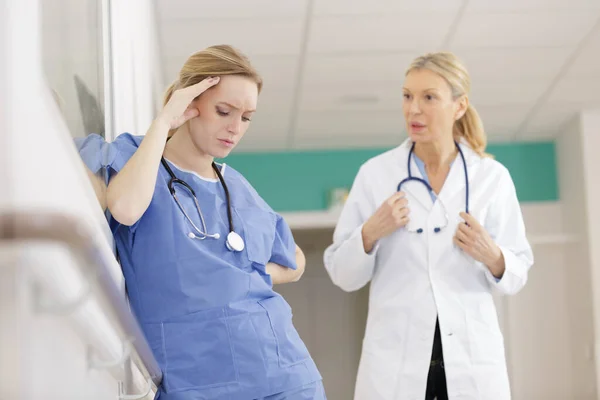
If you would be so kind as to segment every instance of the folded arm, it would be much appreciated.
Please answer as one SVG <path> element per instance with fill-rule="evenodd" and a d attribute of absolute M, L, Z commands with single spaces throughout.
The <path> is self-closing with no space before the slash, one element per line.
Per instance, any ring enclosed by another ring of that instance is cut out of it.
<path fill-rule="evenodd" d="M 270 262 L 266 265 L 266 271 L 271 277 L 273 284 L 280 284 L 292 282 L 297 282 L 303 274 L 305 270 L 306 261 L 305 256 L 301 249 L 296 244 L 296 250 L 295 255 L 297 268 L 294 269 Z"/>

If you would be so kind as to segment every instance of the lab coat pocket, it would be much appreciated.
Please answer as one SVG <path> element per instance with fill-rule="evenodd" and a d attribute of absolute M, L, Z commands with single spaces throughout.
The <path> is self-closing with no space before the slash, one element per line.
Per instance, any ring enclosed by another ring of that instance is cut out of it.
<path fill-rule="evenodd" d="M 237 379 L 237 370 L 234 360 L 228 324 L 226 318 L 212 318 L 204 320 L 163 323 L 166 361 L 165 388 L 169 391 L 204 388 L 235 383 Z"/>
<path fill-rule="evenodd" d="M 504 339 L 497 320 L 497 315 L 490 296 L 490 298 L 480 300 L 477 307 L 471 313 L 467 321 L 468 331 L 469 346 L 471 350 L 471 358 L 474 364 L 481 366 L 490 365 L 503 365 L 505 362 L 505 352 Z"/>
<path fill-rule="evenodd" d="M 271 257 L 272 249 L 275 236 L 276 216 L 274 213 L 254 207 L 256 208 L 238 208 L 236 210 L 242 222 L 244 231 L 243 233 L 246 246 L 247 255 L 250 261 L 263 265 L 267 264 Z"/>
<path fill-rule="evenodd" d="M 300 363 L 310 358 L 308 350 L 299 335 L 293 324 L 291 308 L 281 296 L 275 296 L 259 301 L 259 305 L 264 308 L 267 314 L 276 343 L 276 350 L 278 362 L 280 367 L 285 367 Z"/>

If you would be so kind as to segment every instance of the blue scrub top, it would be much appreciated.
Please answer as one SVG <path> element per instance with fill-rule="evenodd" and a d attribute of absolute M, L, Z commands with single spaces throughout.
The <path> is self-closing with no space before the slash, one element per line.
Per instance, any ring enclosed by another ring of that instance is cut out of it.
<path fill-rule="evenodd" d="M 290 229 L 282 217 L 273 211 L 239 172 L 224 164 L 220 168 L 231 195 L 234 230 L 244 238 L 246 248 L 241 252 L 232 252 L 226 249 L 225 240 L 229 232 L 226 197 L 220 181 L 203 178 L 169 163 L 175 175 L 190 185 L 195 192 L 206 223 L 208 233 L 220 233 L 220 239 L 190 239 L 188 233 L 195 232 L 178 207 L 168 189 L 169 175 L 164 167 L 160 166 L 151 204 L 141 218 L 132 226 L 122 225 L 108 215 L 124 274 L 130 302 L 164 375 L 159 395 L 161 400 L 206 399 L 254 399 L 289 390 L 321 379 L 320 374 L 292 323 L 292 312 L 287 302 L 273 290 L 270 276 L 265 271 L 265 264 L 272 262 L 295 269 L 295 243 Z M 92 173 L 104 169 L 109 180 L 121 169 L 137 149 L 143 137 L 124 133 L 108 144 L 100 136 L 90 135 L 78 144 L 80 153 Z M 193 199 L 186 192 L 177 190 L 178 200 L 197 227 L 202 227 Z"/>

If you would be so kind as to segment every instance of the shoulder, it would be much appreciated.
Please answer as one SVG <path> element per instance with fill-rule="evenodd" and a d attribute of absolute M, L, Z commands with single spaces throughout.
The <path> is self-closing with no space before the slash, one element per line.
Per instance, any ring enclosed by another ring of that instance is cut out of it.
<path fill-rule="evenodd" d="M 478 179 L 480 181 L 492 182 L 497 185 L 498 183 L 501 185 L 512 184 L 512 180 L 510 172 L 507 167 L 493 157 L 487 156 L 483 156 L 475 152 L 466 141 L 463 139 L 459 144 L 466 162 L 469 170 L 473 169 L 474 178 Z"/>
<path fill-rule="evenodd" d="M 127 133 L 123 133 L 107 144 L 106 158 L 110 161 L 106 164 L 117 171 L 120 171 L 137 150 L 144 137 L 145 136 L 138 136 Z"/>
<path fill-rule="evenodd" d="M 84 137 L 79 137 L 74 139 L 74 143 L 80 156 L 84 162 L 94 173 L 98 171 L 101 166 L 103 148 L 105 147 L 106 143 L 103 137 L 97 134 L 91 134 Z"/>
<path fill-rule="evenodd" d="M 81 159 L 86 166 L 93 174 L 97 174 L 104 166 L 106 157 L 104 151 L 106 143 L 103 137 L 97 134 L 91 134 L 84 137 L 79 137 L 74 139 L 74 143 L 77 151 Z"/>
<path fill-rule="evenodd" d="M 480 164 L 480 172 L 487 178 L 495 181 L 499 180 L 503 183 L 512 182 L 512 178 L 510 172 L 507 167 L 500 162 L 492 158 L 488 157 L 481 157 Z"/>
<path fill-rule="evenodd" d="M 114 141 L 110 142 L 110 145 L 119 149 L 122 148 L 133 148 L 137 149 L 145 136 L 138 135 L 134 135 L 124 132 L 126 133 L 122 133 L 115 138 Z"/>
<path fill-rule="evenodd" d="M 136 136 L 129 133 L 121 133 L 113 142 L 107 142 L 104 137 L 97 134 L 91 134 L 83 138 L 76 138 L 74 142 L 81 158 L 90 170 L 96 174 L 101 168 L 110 167 L 118 171 L 136 151 L 144 136 Z"/>
<path fill-rule="evenodd" d="M 138 136 L 127 133 L 122 133 L 115 138 L 112 142 L 107 142 L 104 137 L 97 134 L 91 134 L 81 138 L 75 138 L 74 142 L 77 148 L 80 152 L 85 151 L 99 151 L 107 147 L 112 148 L 138 148 L 144 137 L 145 136 Z"/>
<path fill-rule="evenodd" d="M 96 150 L 101 149 L 105 142 L 104 138 L 98 134 L 93 133 L 88 135 L 84 137 L 80 137 L 74 138 L 74 142 L 76 147 L 79 152 L 86 151 L 90 149 Z"/>
<path fill-rule="evenodd" d="M 398 169 L 403 165 L 402 160 L 406 160 L 407 151 L 404 150 L 404 145 L 400 145 L 370 158 L 363 163 L 360 167 L 357 175 L 356 180 L 367 182 L 377 180 L 383 176 L 387 176 L 391 173 L 395 174 L 399 173 Z"/>

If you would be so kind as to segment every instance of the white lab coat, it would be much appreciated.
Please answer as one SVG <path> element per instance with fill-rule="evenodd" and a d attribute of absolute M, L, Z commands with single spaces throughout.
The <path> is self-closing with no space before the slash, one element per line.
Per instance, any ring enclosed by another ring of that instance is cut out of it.
<path fill-rule="evenodd" d="M 411 224 L 423 226 L 423 234 L 411 233 L 402 228 L 378 242 L 370 255 L 364 252 L 361 234 L 362 226 L 381 204 L 395 192 L 400 181 L 408 176 L 407 163 L 411 142 L 407 140 L 398 147 L 371 159 L 361 166 L 334 232 L 334 242 L 324 253 L 324 264 L 334 284 L 346 291 L 354 291 L 371 282 L 368 318 L 355 391 L 355 400 L 423 400 L 425 395 L 436 320 L 439 315 L 449 400 L 510 400 L 510 388 L 506 366 L 504 342 L 491 293 L 515 294 L 524 286 L 533 260 L 513 182 L 507 169 L 495 160 L 480 157 L 465 143 L 460 143 L 468 167 L 470 190 L 470 212 L 486 229 L 501 249 L 505 258 L 506 270 L 501 280 L 497 281 L 485 266 L 474 260 L 453 243 L 453 237 L 460 222 L 459 212 L 465 209 L 465 180 L 463 164 L 459 154 L 452 165 L 439 197 L 448 210 L 449 225 L 439 233 L 434 233 L 433 228 L 444 223 L 443 210 L 437 200 L 434 204 L 424 185 L 414 184 L 403 188 L 409 202 Z M 413 159 L 411 168 L 413 177 L 422 177 Z"/>

